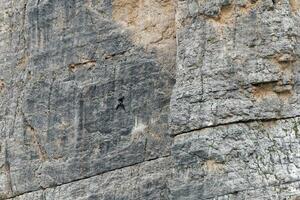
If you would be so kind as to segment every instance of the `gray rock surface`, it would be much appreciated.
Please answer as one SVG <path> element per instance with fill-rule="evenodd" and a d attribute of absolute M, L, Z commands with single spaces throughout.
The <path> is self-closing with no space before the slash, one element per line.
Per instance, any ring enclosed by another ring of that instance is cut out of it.
<path fill-rule="evenodd" d="M 293 117 L 299 115 L 299 68 L 298 70 L 300 52 L 299 37 L 300 31 L 298 7 L 295 13 L 288 0 L 276 1 L 267 0 L 261 1 L 242 1 L 217 0 L 213 1 L 187 1 L 178 1 L 178 7 L 177 20 L 180 27 L 178 33 L 178 46 L 177 83 L 173 91 L 171 107 L 172 112 L 170 116 L 174 134 L 196 130 L 204 127 L 243 121 L 262 119 L 278 119 L 284 117 Z"/>
<path fill-rule="evenodd" d="M 173 199 L 210 199 L 218 196 L 218 199 L 284 199 L 284 197 L 296 196 L 300 196 L 300 191 L 298 187 L 300 179 L 299 158 L 299 118 L 282 120 L 263 122 L 240 123 L 215 127 L 180 135 L 175 139 L 172 153 L 175 159 L 174 167 L 178 170 L 174 175 L 170 185 L 172 195 Z"/>
<path fill-rule="evenodd" d="M 298 68 L 300 63 L 300 1 L 294 0 L 92 0 L 0 0 L 0 199 L 32 200 L 105 199 L 154 199 L 279 199 L 300 199 L 300 72 Z"/>

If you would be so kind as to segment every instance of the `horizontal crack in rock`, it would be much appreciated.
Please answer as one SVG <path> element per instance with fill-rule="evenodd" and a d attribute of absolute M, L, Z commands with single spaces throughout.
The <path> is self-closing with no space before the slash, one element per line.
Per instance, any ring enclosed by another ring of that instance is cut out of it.
<path fill-rule="evenodd" d="M 187 131 L 183 131 L 178 133 L 174 133 L 170 135 L 174 138 L 181 135 L 186 134 L 188 134 L 194 132 L 199 131 L 210 128 L 214 128 L 223 126 L 228 125 L 238 124 L 245 123 L 262 122 L 269 122 L 282 120 L 293 119 L 299 117 L 300 117 L 300 115 L 294 115 L 296 116 L 286 117 L 271 118 L 263 119 L 265 118 L 251 119 L 239 120 L 232 122 L 224 123 L 214 124 L 216 125 L 207 126 L 200 128 L 192 129 Z"/>
<path fill-rule="evenodd" d="M 89 69 L 95 66 L 96 62 L 96 60 L 89 60 L 87 61 L 78 63 L 74 63 L 70 64 L 69 65 L 68 67 L 71 72 L 75 72 L 78 68 L 83 67 L 85 67 Z"/>

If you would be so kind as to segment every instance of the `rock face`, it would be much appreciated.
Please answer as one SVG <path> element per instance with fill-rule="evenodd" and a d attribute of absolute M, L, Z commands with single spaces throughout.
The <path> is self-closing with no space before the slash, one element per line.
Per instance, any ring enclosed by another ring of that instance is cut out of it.
<path fill-rule="evenodd" d="M 88 0 L 0 0 L 0 199 L 33 200 L 42 200 L 151 199 L 220 199 L 296 200 L 300 197 L 300 2 L 295 0 Z"/>

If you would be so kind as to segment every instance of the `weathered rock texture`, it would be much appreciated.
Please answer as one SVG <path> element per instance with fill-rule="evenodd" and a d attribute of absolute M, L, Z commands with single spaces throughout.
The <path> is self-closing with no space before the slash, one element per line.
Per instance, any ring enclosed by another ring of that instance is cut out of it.
<path fill-rule="evenodd" d="M 71 200 L 171 199 L 251 199 L 255 200 L 276 199 L 281 200 L 285 199 L 296 200 L 300 197 L 300 0 L 46 0 L 0 0 L 0 199 L 33 200 Z"/>

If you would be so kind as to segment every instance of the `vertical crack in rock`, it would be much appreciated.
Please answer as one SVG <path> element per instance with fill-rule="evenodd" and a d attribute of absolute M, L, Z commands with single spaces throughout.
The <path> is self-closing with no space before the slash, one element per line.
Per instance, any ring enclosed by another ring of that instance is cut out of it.
<path fill-rule="evenodd" d="M 46 151 L 40 141 L 40 139 L 37 132 L 34 127 L 30 125 L 25 116 L 24 113 L 22 113 L 24 126 L 24 131 L 28 134 L 30 135 L 32 144 L 34 145 L 36 152 L 38 155 L 40 160 L 44 161 L 48 160 L 48 155 Z"/>
<path fill-rule="evenodd" d="M 13 193 L 12 181 L 11 174 L 9 158 L 8 149 L 7 141 L 5 141 L 4 152 L 5 150 L 5 157 L 4 164 L 3 168 L 6 176 L 6 187 L 9 194 L 7 195 L 12 195 Z"/>
<path fill-rule="evenodd" d="M 27 41 L 26 30 L 27 10 L 28 0 L 25 0 L 24 5 L 22 11 L 22 15 L 21 32 L 19 40 L 23 42 L 23 46 L 22 51 L 24 52 L 22 56 L 18 61 L 17 66 L 18 67 L 21 69 L 25 69 L 27 66 L 29 60 L 28 57 L 28 52 L 27 45 L 28 47 Z"/>
<path fill-rule="evenodd" d="M 32 142 L 35 147 L 40 159 L 44 161 L 45 161 L 49 158 L 48 157 L 47 153 L 42 145 L 41 146 L 40 140 L 36 131 L 33 127 L 27 124 L 27 127 L 26 132 L 30 134 L 32 138 Z"/>
<path fill-rule="evenodd" d="M 76 148 L 80 148 L 82 137 L 82 135 L 84 131 L 84 101 L 82 93 L 81 92 L 78 98 L 78 113 L 77 111 L 75 120 L 76 126 Z"/>

